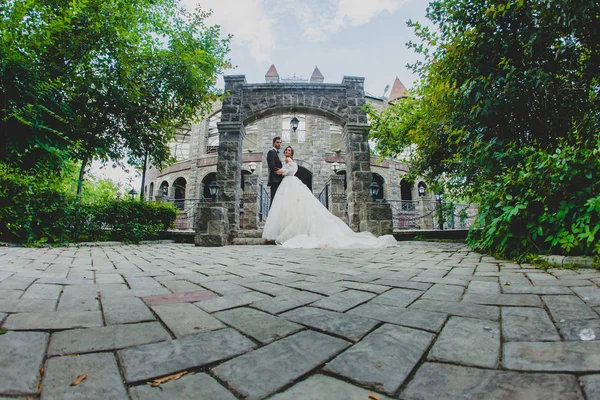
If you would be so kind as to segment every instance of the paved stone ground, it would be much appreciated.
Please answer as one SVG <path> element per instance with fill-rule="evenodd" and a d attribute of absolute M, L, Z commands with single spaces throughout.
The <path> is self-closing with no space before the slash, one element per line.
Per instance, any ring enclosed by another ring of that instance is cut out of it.
<path fill-rule="evenodd" d="M 0 323 L 4 333 L 0 335 L 0 398 L 83 399 L 388 399 L 600 399 L 600 272 L 593 270 L 542 270 L 476 254 L 461 244 L 445 243 L 403 242 L 395 249 L 350 251 L 283 250 L 273 246 L 234 246 L 223 248 L 201 248 L 180 244 L 38 249 L 0 247 Z M 146 383 L 184 371 L 182 377 L 154 387 Z M 77 386 L 72 383 L 85 373 L 85 378 Z"/>

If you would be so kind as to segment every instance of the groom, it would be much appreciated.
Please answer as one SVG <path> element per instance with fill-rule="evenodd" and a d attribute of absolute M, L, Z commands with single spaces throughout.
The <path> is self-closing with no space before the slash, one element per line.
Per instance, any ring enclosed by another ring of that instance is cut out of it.
<path fill-rule="evenodd" d="M 282 164 L 278 154 L 281 146 L 281 137 L 275 137 L 272 143 L 273 147 L 267 154 L 267 161 L 269 172 L 268 185 L 271 189 L 271 196 L 270 203 L 272 206 L 272 203 L 278 188 L 283 178 L 281 168 L 282 168 Z"/>

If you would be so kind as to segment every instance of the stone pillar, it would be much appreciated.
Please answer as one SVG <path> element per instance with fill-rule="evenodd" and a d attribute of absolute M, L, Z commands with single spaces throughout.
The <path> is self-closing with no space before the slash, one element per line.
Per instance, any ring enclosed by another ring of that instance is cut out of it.
<path fill-rule="evenodd" d="M 393 231 L 392 210 L 390 204 L 379 202 L 375 203 L 371 202 L 372 203 L 364 203 L 360 210 L 360 231 L 368 231 L 377 236 L 380 236 L 386 234 L 391 234 Z"/>
<path fill-rule="evenodd" d="M 229 225 L 227 209 L 221 203 L 201 203 L 198 208 L 196 224 L 195 245 L 209 247 L 224 246 L 229 244 Z"/>
<path fill-rule="evenodd" d="M 241 187 L 242 145 L 243 139 L 245 135 L 245 131 L 242 122 L 220 122 L 217 124 L 220 138 L 217 161 L 217 167 L 216 180 L 220 187 L 220 191 L 217 199 L 227 210 L 230 229 L 232 236 L 239 228 L 239 209 Z"/>
<path fill-rule="evenodd" d="M 344 176 L 335 174 L 331 176 L 331 181 L 329 193 L 329 208 L 330 212 L 344 221 L 346 221 L 345 208 L 346 200 L 346 196 L 344 188 Z"/>
<path fill-rule="evenodd" d="M 253 230 L 258 229 L 258 215 L 259 211 L 258 194 L 258 176 L 253 174 L 249 175 L 246 175 L 244 183 L 244 190 L 243 194 L 244 206 L 244 229 L 249 230 Z"/>
<path fill-rule="evenodd" d="M 355 124 L 347 123 L 343 130 L 346 146 L 346 166 L 347 188 L 348 211 L 349 225 L 353 230 L 358 231 L 360 227 L 360 209 L 362 205 L 371 201 L 368 192 L 368 188 L 372 180 L 372 175 L 370 167 L 370 152 L 368 142 L 368 128 L 366 124 Z"/>

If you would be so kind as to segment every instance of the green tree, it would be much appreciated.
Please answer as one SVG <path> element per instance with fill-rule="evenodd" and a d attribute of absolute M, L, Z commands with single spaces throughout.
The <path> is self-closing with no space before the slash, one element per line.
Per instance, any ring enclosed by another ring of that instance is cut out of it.
<path fill-rule="evenodd" d="M 399 155 L 411 145 L 413 150 L 409 161 L 414 171 L 479 204 L 478 230 L 470 232 L 470 243 L 476 248 L 509 256 L 545 252 L 600 254 L 600 184 L 599 139 L 600 121 L 600 4 L 593 0 L 441 0 L 430 3 L 427 16 L 434 25 L 433 30 L 418 23 L 411 23 L 422 42 L 408 44 L 424 57 L 411 68 L 421 76 L 411 100 L 399 102 L 380 114 L 372 112 L 372 136 L 378 143 L 380 154 Z"/>
<path fill-rule="evenodd" d="M 64 160 L 75 159 L 81 161 L 80 178 L 88 164 L 94 159 L 120 159 L 126 157 L 134 164 L 140 164 L 147 154 L 156 166 L 163 166 L 170 158 L 168 143 L 177 128 L 209 110 L 210 105 L 221 93 L 215 88 L 216 79 L 230 64 L 226 58 L 230 38 L 221 38 L 219 26 L 206 26 L 206 20 L 210 14 L 199 9 L 192 13 L 187 12 L 174 0 L 10 0 L 0 5 L 0 160 L 16 165 L 27 170 L 37 167 L 53 168 L 64 165 Z"/>

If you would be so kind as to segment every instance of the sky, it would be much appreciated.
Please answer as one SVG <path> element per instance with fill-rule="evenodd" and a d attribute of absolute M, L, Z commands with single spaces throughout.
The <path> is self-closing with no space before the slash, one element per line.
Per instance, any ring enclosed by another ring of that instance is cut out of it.
<path fill-rule="evenodd" d="M 413 29 L 407 26 L 408 19 L 425 23 L 428 0 L 181 0 L 183 5 L 191 11 L 199 5 L 205 10 L 213 10 L 206 24 L 220 26 L 222 35 L 233 34 L 229 56 L 234 67 L 226 71 L 225 75 L 245 75 L 247 83 L 263 83 L 270 65 L 274 64 L 281 78 L 296 77 L 309 79 L 316 65 L 327 83 L 341 83 L 343 76 L 359 76 L 365 78 L 365 91 L 372 96 L 382 96 L 387 85 L 392 86 L 397 76 L 408 89 L 412 87 L 417 77 L 405 66 L 419 59 L 413 50 L 407 48 L 406 41 L 415 40 Z M 120 181 L 127 192 L 133 186 L 138 192 L 141 178 L 135 177 L 131 168 L 128 175 L 121 167 L 99 169 L 96 163 L 91 170 L 94 175 Z M 223 88 L 222 76 L 217 83 L 218 88 Z"/>

